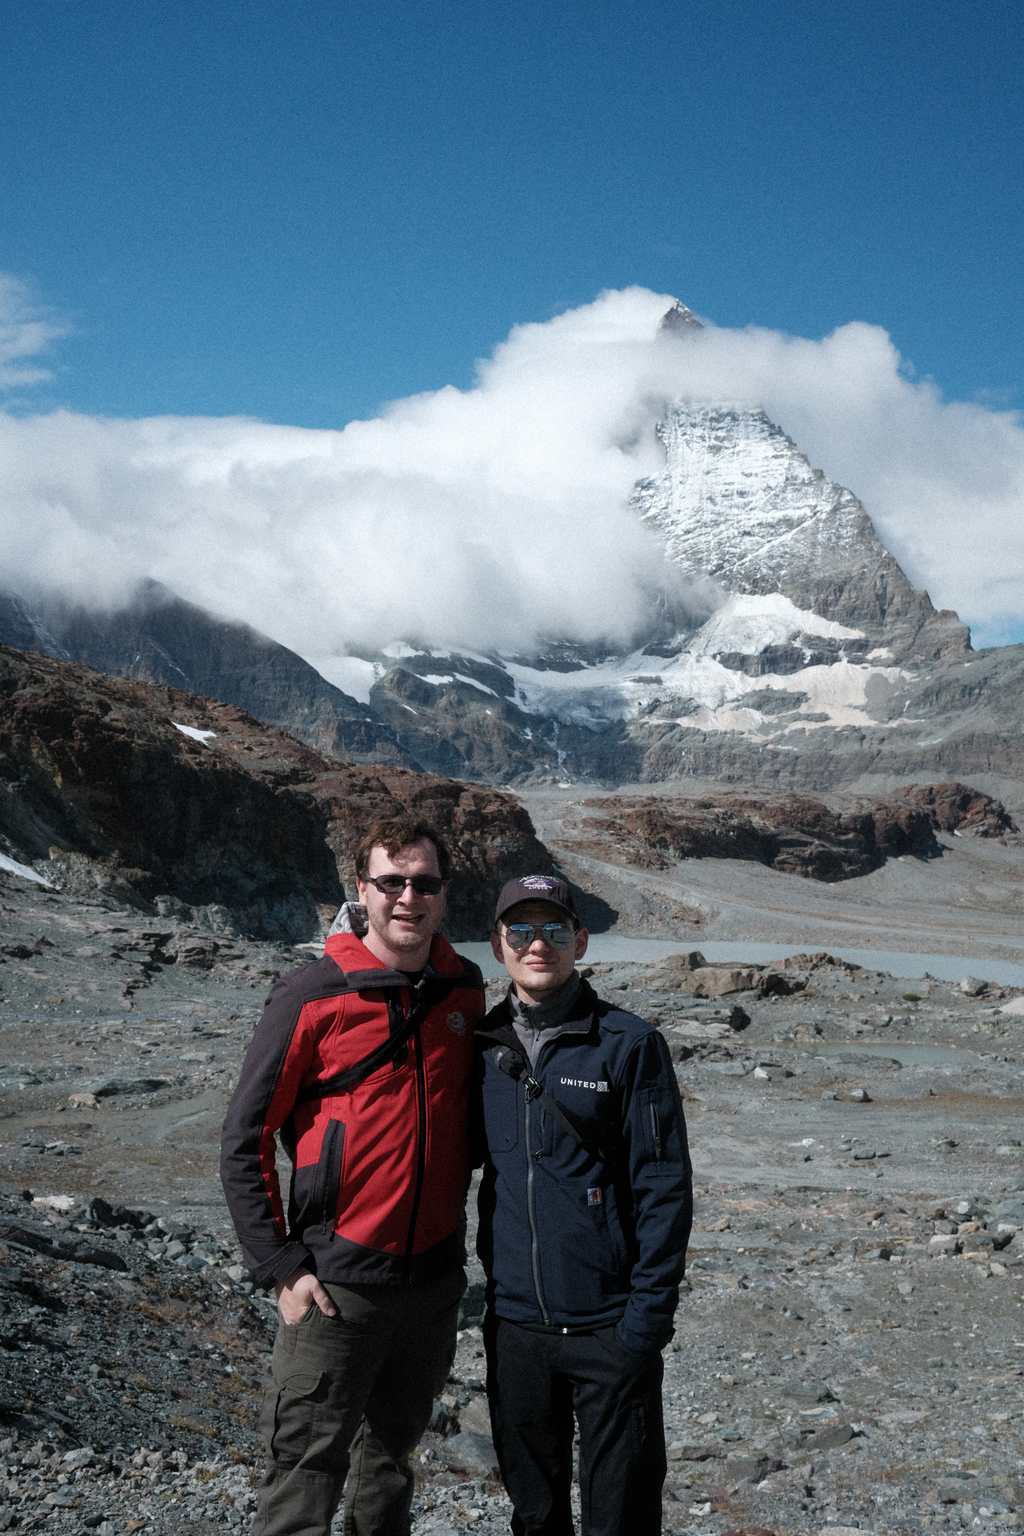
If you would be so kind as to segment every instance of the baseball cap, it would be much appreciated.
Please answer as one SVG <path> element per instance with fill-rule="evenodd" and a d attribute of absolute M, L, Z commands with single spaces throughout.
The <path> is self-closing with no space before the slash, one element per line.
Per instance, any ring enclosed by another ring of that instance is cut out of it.
<path fill-rule="evenodd" d="M 531 901 L 542 901 L 552 904 L 571 917 L 578 927 L 579 919 L 574 899 L 568 883 L 556 876 L 550 875 L 529 875 L 505 882 L 498 898 L 495 911 L 495 926 L 506 912 L 519 903 Z"/>

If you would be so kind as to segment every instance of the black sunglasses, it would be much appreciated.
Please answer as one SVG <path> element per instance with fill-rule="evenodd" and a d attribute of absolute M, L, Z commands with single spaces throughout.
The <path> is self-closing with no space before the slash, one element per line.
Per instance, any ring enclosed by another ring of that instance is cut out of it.
<path fill-rule="evenodd" d="M 570 924 L 562 922 L 552 922 L 542 925 L 534 925 L 523 923 L 506 924 L 503 935 L 510 948 L 516 951 L 526 948 L 538 937 L 551 946 L 557 949 L 563 949 L 569 946 L 576 932 Z"/>
<path fill-rule="evenodd" d="M 397 896 L 403 893 L 407 885 L 411 885 L 416 894 L 422 896 L 435 896 L 443 890 L 444 880 L 439 876 L 421 875 L 406 878 L 395 873 L 378 877 L 364 876 L 364 883 L 372 885 L 382 894 L 389 896 Z"/>

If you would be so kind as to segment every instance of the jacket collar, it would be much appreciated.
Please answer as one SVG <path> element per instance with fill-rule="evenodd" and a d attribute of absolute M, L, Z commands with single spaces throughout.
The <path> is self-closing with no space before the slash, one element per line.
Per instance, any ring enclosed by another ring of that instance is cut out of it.
<path fill-rule="evenodd" d="M 517 1051 L 522 1052 L 522 1045 L 513 1027 L 511 1010 L 507 995 L 487 1013 L 476 1031 L 476 1039 L 484 1050 L 496 1044 L 513 1046 Z M 563 1024 L 570 1024 L 594 1018 L 601 1001 L 587 979 L 581 977 L 579 992 Z"/>
<path fill-rule="evenodd" d="M 363 974 L 373 972 L 380 973 L 363 985 L 408 987 L 409 981 L 405 974 L 391 969 L 369 950 L 361 938 L 351 931 L 339 931 L 330 933 L 325 943 L 324 957 L 331 959 L 345 972 Z M 433 937 L 424 976 L 458 974 L 466 968 L 443 934 L 437 933 Z"/>

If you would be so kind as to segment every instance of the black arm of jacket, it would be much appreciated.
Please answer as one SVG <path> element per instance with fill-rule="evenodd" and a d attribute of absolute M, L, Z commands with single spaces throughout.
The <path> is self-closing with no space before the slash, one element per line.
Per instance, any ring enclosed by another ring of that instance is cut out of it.
<path fill-rule="evenodd" d="M 622 1100 L 622 1137 L 633 1199 L 637 1257 L 632 1270 L 630 1296 L 618 1330 L 624 1343 L 636 1349 L 659 1349 L 670 1340 L 692 1222 L 692 1174 L 681 1097 L 666 1043 L 660 1032 L 651 1027 L 628 1057 Z"/>

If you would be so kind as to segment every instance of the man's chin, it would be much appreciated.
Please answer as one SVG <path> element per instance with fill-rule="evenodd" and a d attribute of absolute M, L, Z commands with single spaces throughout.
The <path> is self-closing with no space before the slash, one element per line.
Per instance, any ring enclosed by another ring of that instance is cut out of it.
<path fill-rule="evenodd" d="M 412 929 L 390 925 L 383 936 L 390 947 L 397 951 L 415 950 L 420 948 L 432 938 L 431 932 L 423 927 Z"/>

